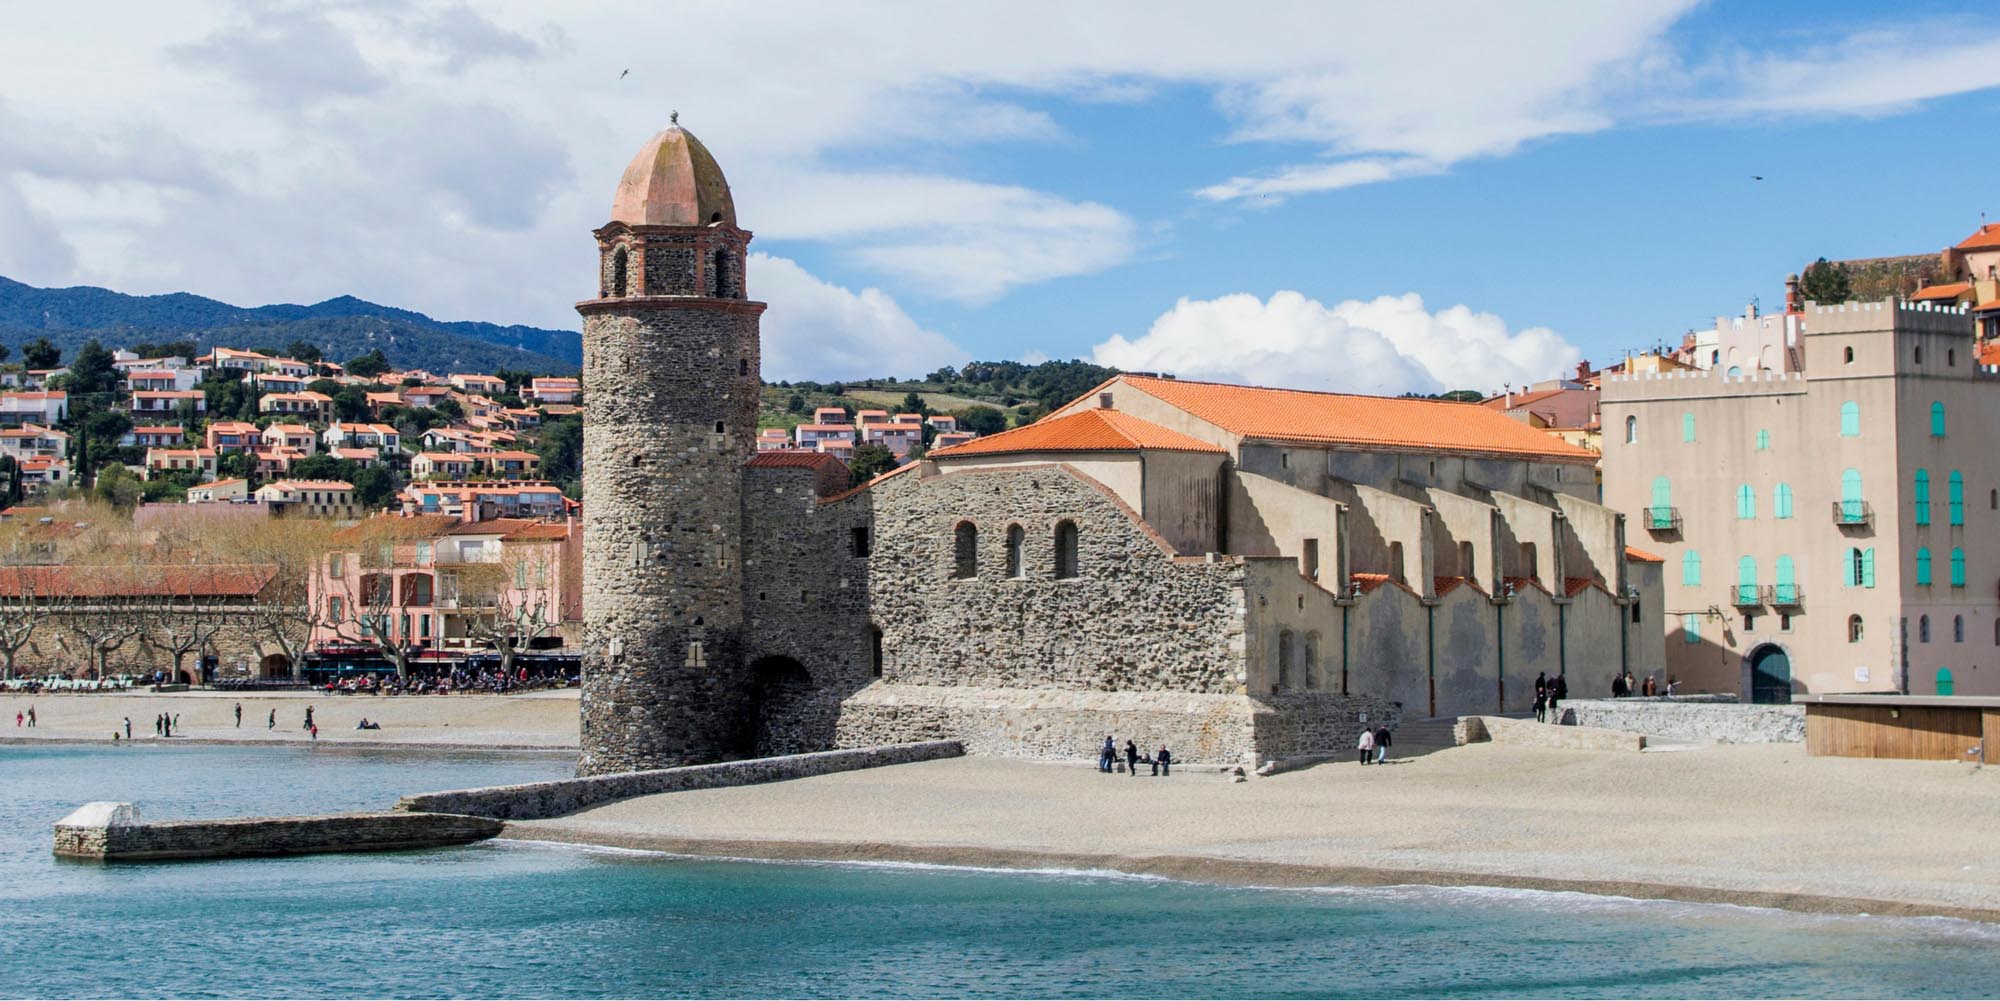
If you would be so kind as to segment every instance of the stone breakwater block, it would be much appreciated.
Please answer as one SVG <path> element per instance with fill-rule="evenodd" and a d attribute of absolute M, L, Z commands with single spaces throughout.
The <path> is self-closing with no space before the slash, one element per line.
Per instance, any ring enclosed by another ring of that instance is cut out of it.
<path fill-rule="evenodd" d="M 1462 717 L 1455 729 L 1455 737 L 1460 744 L 1489 740 L 1494 743 L 1510 745 L 1584 750 L 1641 751 L 1647 746 L 1644 735 L 1587 727 L 1549 724 L 1494 716 Z"/>
<path fill-rule="evenodd" d="M 223 858 L 431 848 L 465 844 L 497 836 L 503 825 L 491 819 L 435 813 L 388 812 L 284 817 L 262 817 L 144 823 L 130 803 L 90 803 L 58 822 L 54 829 L 54 853 L 58 856 L 106 861 Z"/>

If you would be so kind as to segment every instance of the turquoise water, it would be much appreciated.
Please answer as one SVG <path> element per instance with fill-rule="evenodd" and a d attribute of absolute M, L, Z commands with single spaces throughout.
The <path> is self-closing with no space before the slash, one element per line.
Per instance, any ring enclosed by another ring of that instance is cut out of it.
<path fill-rule="evenodd" d="M 566 773 L 569 763 L 538 756 L 336 753 L 269 748 L 0 749 L 0 997 L 133 996 L 191 997 L 928 996 L 1992 997 L 2000 992 L 2000 928 L 1951 921 L 1834 918 L 1559 894 L 1422 888 L 1304 891 L 1238 889 L 1072 873 L 1020 874 L 916 867 L 735 863 L 500 843 L 443 851 L 226 862 L 111 865 L 60 863 L 48 856 L 48 825 L 83 799 L 132 799 L 155 817 L 294 811 L 305 794 L 325 809 L 387 806 L 402 791 L 538 779 Z"/>

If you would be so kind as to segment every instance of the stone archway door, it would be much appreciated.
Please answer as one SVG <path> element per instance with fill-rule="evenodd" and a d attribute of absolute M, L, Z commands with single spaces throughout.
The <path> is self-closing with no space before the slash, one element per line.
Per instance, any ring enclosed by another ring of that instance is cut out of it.
<path fill-rule="evenodd" d="M 1780 648 L 1774 645 L 1765 645 L 1753 651 L 1750 657 L 1751 675 L 1751 701 L 1755 703 L 1782 704 L 1790 702 L 1792 691 L 1792 676 L 1788 655 Z"/>
<path fill-rule="evenodd" d="M 803 665 L 789 657 L 765 657 L 752 664 L 756 706 L 756 730 L 749 753 L 764 756 L 822 749 L 813 732 L 812 708 L 815 691 L 813 680 Z"/>
<path fill-rule="evenodd" d="M 267 679 L 275 679 L 290 678 L 294 674 L 292 660 L 286 654 L 278 653 L 265 656 L 260 663 L 260 677 Z"/>

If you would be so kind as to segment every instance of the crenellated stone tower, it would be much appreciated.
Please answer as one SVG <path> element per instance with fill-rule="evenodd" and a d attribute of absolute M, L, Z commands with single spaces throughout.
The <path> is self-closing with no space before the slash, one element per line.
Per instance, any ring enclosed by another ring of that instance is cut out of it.
<path fill-rule="evenodd" d="M 745 299 L 745 253 L 752 234 L 739 228 L 725 176 L 701 142 L 679 127 L 677 123 L 649 140 L 626 169 L 615 196 L 609 223 L 595 231 L 600 257 L 598 296 L 576 305 L 583 318 L 585 519 L 584 550 L 584 655 L 579 774 L 587 775 L 703 762 L 750 753 L 756 722 L 742 646 L 741 503 L 743 463 L 753 455 L 760 384 L 760 303 Z"/>

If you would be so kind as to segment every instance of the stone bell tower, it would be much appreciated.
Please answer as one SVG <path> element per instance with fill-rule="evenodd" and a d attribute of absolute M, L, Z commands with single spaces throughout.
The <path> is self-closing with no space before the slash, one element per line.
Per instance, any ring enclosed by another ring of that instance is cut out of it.
<path fill-rule="evenodd" d="M 576 304 L 584 323 L 584 640 L 580 775 L 694 764 L 747 754 L 754 732 L 750 682 L 741 652 L 742 592 L 740 553 L 742 466 L 754 453 L 760 377 L 759 318 L 766 304 L 745 299 L 744 264 L 750 233 L 739 228 L 725 176 L 704 146 L 677 123 L 649 139 L 627 167 L 614 197 L 610 221 L 595 232 L 600 257 L 598 297 Z"/>

